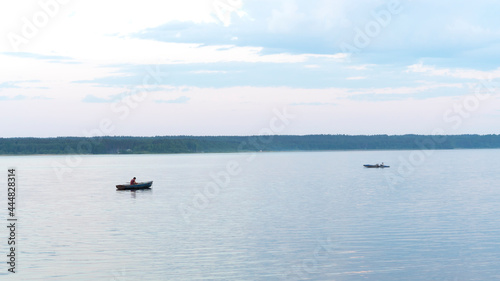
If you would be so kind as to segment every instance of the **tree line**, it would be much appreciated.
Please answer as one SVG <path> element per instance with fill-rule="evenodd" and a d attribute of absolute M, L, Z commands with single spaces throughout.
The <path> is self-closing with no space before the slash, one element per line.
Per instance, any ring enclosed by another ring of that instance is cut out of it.
<path fill-rule="evenodd" d="M 442 136 L 428 135 L 277 135 L 271 136 L 164 136 L 146 137 L 112 136 L 86 138 L 82 137 L 32 138 L 0 138 L 0 155 L 57 154 L 134 154 L 157 153 L 203 153 L 226 152 L 275 151 L 306 151 L 329 150 L 391 150 L 414 149 L 465 149 L 488 148 L 500 148 L 500 135 L 446 135 Z"/>

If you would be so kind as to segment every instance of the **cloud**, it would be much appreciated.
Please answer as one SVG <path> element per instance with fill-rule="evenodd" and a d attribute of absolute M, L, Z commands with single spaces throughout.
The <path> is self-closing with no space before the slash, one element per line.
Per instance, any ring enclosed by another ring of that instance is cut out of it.
<path fill-rule="evenodd" d="M 364 76 L 355 76 L 353 77 L 347 77 L 346 80 L 362 80 L 368 78 Z"/>
<path fill-rule="evenodd" d="M 6 96 L 0 96 L 0 101 L 18 101 L 27 99 L 27 97 L 23 95 L 17 95 L 12 97 Z"/>
<path fill-rule="evenodd" d="M 85 96 L 82 100 L 82 102 L 91 103 L 111 103 L 126 99 L 126 98 L 139 95 L 148 94 L 152 93 L 152 92 L 161 90 L 164 88 L 158 86 L 146 87 L 146 88 L 141 85 L 140 87 L 132 88 L 128 89 L 127 91 L 112 95 L 108 95 L 105 97 L 99 97 L 95 95 L 89 94 Z"/>
<path fill-rule="evenodd" d="M 444 76 L 464 79 L 468 79 L 487 80 L 496 79 L 500 78 L 500 67 L 496 69 L 488 71 L 484 71 L 471 69 L 455 68 L 441 68 L 434 66 L 427 66 L 422 63 L 424 62 L 419 62 L 419 63 L 408 66 L 406 72 L 410 72 L 423 73 L 432 76 Z"/>
<path fill-rule="evenodd" d="M 283 86 L 300 87 L 323 88 L 336 86 L 336 81 L 332 81 L 332 77 L 338 77 L 338 80 L 344 80 L 345 70 L 337 66 L 335 62 L 327 58 L 317 56 L 303 63 L 299 62 L 295 63 L 286 62 L 282 63 L 268 62 L 253 63 L 243 62 L 226 62 L 207 64 L 198 63 L 194 64 L 160 64 L 156 66 L 158 70 L 160 79 L 151 79 L 151 83 L 163 86 L 229 87 L 234 86 Z M 151 65 L 123 65 L 120 69 L 115 69 L 107 75 L 93 79 L 74 81 L 75 83 L 90 84 L 102 87 L 142 87 L 144 78 L 148 76 Z M 307 62 L 313 62 L 312 66 Z"/>
<path fill-rule="evenodd" d="M 182 96 L 175 99 L 167 100 L 155 100 L 156 103 L 165 103 L 178 104 L 182 104 L 187 103 L 190 99 L 190 98 L 186 96 Z"/>
<path fill-rule="evenodd" d="M 295 106 L 332 106 L 339 105 L 335 103 L 321 102 L 301 102 L 299 103 L 290 103 L 290 105 Z"/>
<path fill-rule="evenodd" d="M 226 27 L 231 25 L 232 21 L 233 15 L 236 15 L 241 18 L 249 16 L 242 8 L 243 2 L 242 0 L 231 1 L 213 0 L 211 4 L 212 12 L 214 17 Z"/>
<path fill-rule="evenodd" d="M 395 87 L 375 88 L 371 89 L 355 90 L 351 91 L 351 94 L 365 94 L 369 93 L 374 94 L 412 94 L 425 92 L 430 90 L 448 88 L 452 88 L 457 89 L 464 88 L 464 84 L 460 83 L 434 83 L 432 84 L 422 85 L 411 87 Z"/>
<path fill-rule="evenodd" d="M 454 2 L 444 0 L 445 3 L 397 1 L 402 12 L 389 15 L 387 22 L 380 26 L 381 19 L 388 10 L 389 1 L 370 1 L 366 0 L 354 1 L 302 1 L 298 0 L 278 1 L 243 1 L 241 8 L 249 17 L 234 17 L 228 27 L 215 22 L 170 21 L 158 26 L 145 29 L 135 33 L 134 37 L 165 42 L 190 43 L 206 45 L 233 45 L 239 47 L 261 47 L 263 54 L 281 53 L 298 54 L 340 54 L 345 52 L 342 48 L 343 43 L 354 45 L 355 38 L 371 24 L 379 24 L 380 30 L 361 51 L 357 56 L 362 57 L 366 63 L 383 62 L 399 63 L 403 60 L 410 61 L 423 57 L 436 58 L 455 58 L 466 55 L 470 60 L 484 56 L 477 49 L 492 48 L 489 53 L 495 56 L 495 50 L 500 52 L 500 46 L 496 46 L 500 36 L 500 30 L 495 28 L 497 19 L 494 13 L 471 13 L 470 11 L 492 11 L 492 2 L 463 3 L 460 7 L 443 10 L 446 5 L 454 6 Z"/>
<path fill-rule="evenodd" d="M 86 95 L 83 99 L 82 102 L 91 103 L 109 103 L 115 101 L 111 98 L 103 98 L 99 97 L 89 94 L 90 95 Z"/>
<path fill-rule="evenodd" d="M 338 18 L 342 13 L 337 9 L 342 5 L 335 4 L 345 1 L 336 1 L 332 5 L 331 1 L 308 2 L 304 1 L 243 1 L 242 9 L 249 16 L 235 17 L 229 27 L 217 23 L 174 21 L 167 22 L 162 25 L 146 29 L 133 34 L 134 37 L 165 42 L 190 43 L 208 45 L 234 45 L 240 47 L 261 47 L 264 54 L 286 53 L 293 54 L 332 54 L 340 52 L 333 52 L 335 46 L 334 42 L 341 31 L 335 32 L 332 28 L 338 25 Z"/>
<path fill-rule="evenodd" d="M 371 67 L 377 66 L 374 64 L 364 64 L 362 65 L 357 65 L 347 66 L 348 69 L 361 70 L 366 70 L 370 68 Z"/>
<path fill-rule="evenodd" d="M 27 85 L 41 82 L 38 80 L 22 80 L 18 81 L 8 81 L 0 83 L 0 89 L 30 89 L 34 88 L 39 89 L 45 89 L 48 87 L 37 87 L 27 86 Z"/>
<path fill-rule="evenodd" d="M 47 60 L 53 62 L 64 62 L 66 63 L 73 60 L 73 58 L 64 56 L 50 55 L 46 55 L 33 53 L 23 52 L 2 52 L 1 54 L 18 57 L 25 58 L 30 58 L 40 60 Z M 73 63 L 78 63 L 76 62 L 70 62 Z"/>
<path fill-rule="evenodd" d="M 6 81 L 8 82 L 4 82 L 0 83 L 0 89 L 3 88 L 20 88 L 15 82 L 11 81 Z"/>
<path fill-rule="evenodd" d="M 308 64 L 304 65 L 305 68 L 309 68 L 312 69 L 316 68 L 320 68 L 320 65 L 316 64 Z"/>
<path fill-rule="evenodd" d="M 228 71 L 214 70 L 199 70 L 195 71 L 191 71 L 190 73 L 197 74 L 226 74 L 227 72 Z"/>
<path fill-rule="evenodd" d="M 52 100 L 55 98 L 51 98 L 43 96 L 34 96 L 36 97 L 32 97 L 31 99 L 38 100 Z"/>

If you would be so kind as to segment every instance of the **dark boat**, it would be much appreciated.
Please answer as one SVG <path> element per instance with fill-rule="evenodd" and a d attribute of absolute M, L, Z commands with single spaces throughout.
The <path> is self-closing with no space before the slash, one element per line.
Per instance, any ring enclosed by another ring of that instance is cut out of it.
<path fill-rule="evenodd" d="M 117 190 L 129 190 L 146 189 L 150 189 L 152 185 L 153 181 L 149 181 L 147 182 L 140 182 L 133 185 L 128 184 L 116 185 Z"/>
<path fill-rule="evenodd" d="M 367 164 L 363 165 L 364 167 L 369 168 L 389 168 L 390 166 L 376 164 L 374 165 Z"/>

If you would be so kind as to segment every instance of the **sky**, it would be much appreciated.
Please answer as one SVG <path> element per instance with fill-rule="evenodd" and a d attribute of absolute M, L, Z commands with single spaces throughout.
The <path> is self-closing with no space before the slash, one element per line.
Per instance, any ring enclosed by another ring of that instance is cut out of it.
<path fill-rule="evenodd" d="M 35 1 L 1 1 L 0 9 L 0 137 L 118 136 L 311 134 L 391 135 L 408 134 L 498 134 L 500 121 L 500 5 L 499 1 L 361 0 L 251 0 L 117 1 L 39 0 Z"/>

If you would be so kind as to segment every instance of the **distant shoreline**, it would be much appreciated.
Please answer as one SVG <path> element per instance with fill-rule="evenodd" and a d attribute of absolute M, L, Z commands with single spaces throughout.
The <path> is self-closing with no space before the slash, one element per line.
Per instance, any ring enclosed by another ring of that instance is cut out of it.
<path fill-rule="evenodd" d="M 119 154 L 106 153 L 106 154 L 64 154 L 0 154 L 0 156 L 5 157 L 38 156 L 42 157 L 43 156 L 70 156 L 74 155 L 85 156 L 105 156 L 109 155 L 118 156 L 148 155 L 185 155 L 208 154 L 233 154 L 256 153 L 291 153 L 320 152 L 359 152 L 382 151 L 409 151 L 422 150 L 420 149 L 337 149 L 333 150 L 291 150 L 269 151 L 251 151 L 229 152 L 200 152 L 178 153 L 141 153 Z M 500 148 L 449 148 L 427 149 L 434 151 L 461 150 L 489 150 L 500 149 Z"/>
<path fill-rule="evenodd" d="M 41 155 L 124 155 L 147 154 L 178 154 L 211 153 L 266 152 L 333 151 L 364 151 L 387 150 L 438 150 L 461 149 L 491 149 L 500 148 L 500 135 L 368 135 L 264 135 L 262 136 L 168 136 L 146 137 L 119 137 L 115 136 L 93 137 L 21 138 L 0 138 L 0 155 L 4 156 Z"/>

